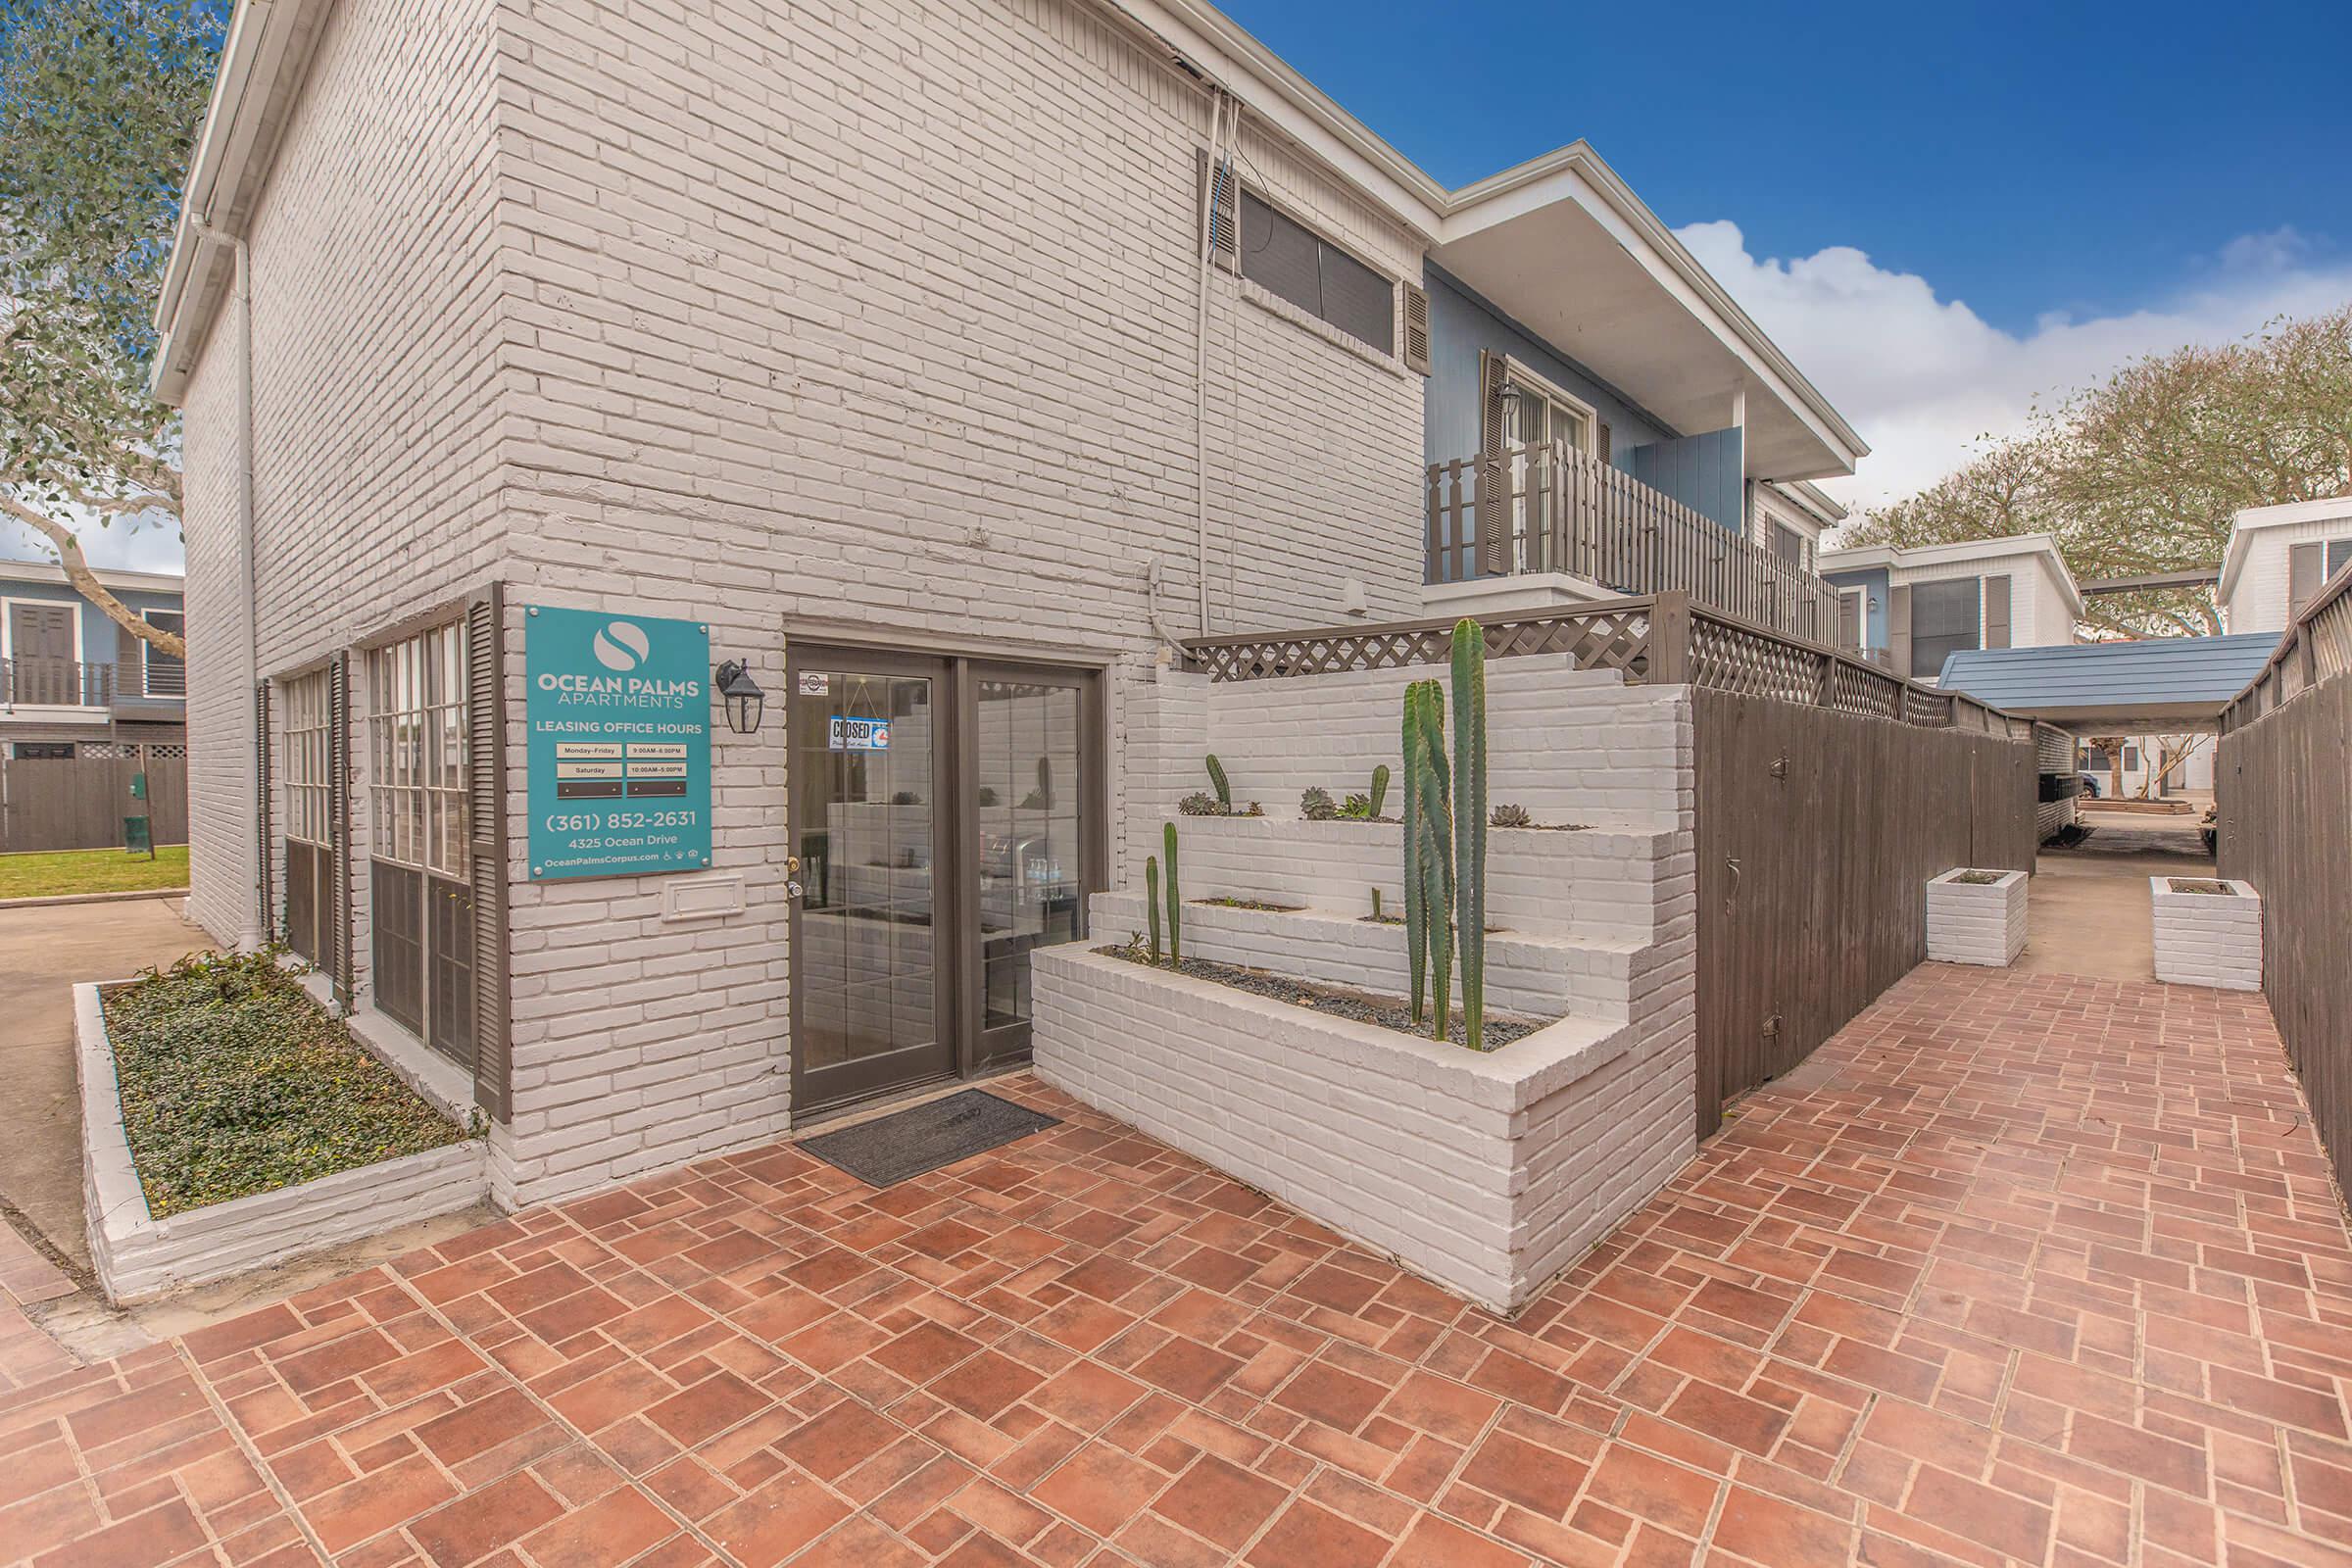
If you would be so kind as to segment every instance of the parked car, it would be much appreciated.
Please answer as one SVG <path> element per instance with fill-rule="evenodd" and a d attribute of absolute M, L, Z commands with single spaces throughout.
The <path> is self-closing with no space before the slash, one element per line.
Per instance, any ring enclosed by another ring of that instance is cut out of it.
<path fill-rule="evenodd" d="M 2098 774 L 2084 769 L 2080 774 L 2082 787 L 2081 795 L 2093 799 L 2100 798 L 2102 792 Z"/>

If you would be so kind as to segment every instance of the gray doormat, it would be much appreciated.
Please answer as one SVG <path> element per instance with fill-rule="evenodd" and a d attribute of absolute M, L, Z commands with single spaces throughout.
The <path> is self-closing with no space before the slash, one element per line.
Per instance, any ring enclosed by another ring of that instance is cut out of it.
<path fill-rule="evenodd" d="M 877 1188 L 885 1188 L 1058 1124 L 1058 1119 L 977 1089 L 963 1091 L 908 1109 L 802 1141 L 799 1148 Z"/>

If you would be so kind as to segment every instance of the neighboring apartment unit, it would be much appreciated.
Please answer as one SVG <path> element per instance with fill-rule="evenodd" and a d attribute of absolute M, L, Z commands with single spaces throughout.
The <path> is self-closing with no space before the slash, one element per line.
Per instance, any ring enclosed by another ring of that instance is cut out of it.
<path fill-rule="evenodd" d="M 59 564 L 0 560 L 0 744 L 11 759 L 67 759 L 122 746 L 179 746 L 184 740 L 187 685 L 184 662 L 126 633 L 73 587 Z M 167 631 L 185 632 L 182 582 L 177 576 L 102 569 L 95 575 L 122 602 Z"/>
<path fill-rule="evenodd" d="M 2327 580 L 2352 563 L 2352 496 L 2246 509 L 2236 514 L 2224 557 L 2219 591 L 2225 625 L 2230 633 L 2269 632 L 2282 634 Z"/>
<path fill-rule="evenodd" d="M 1838 597 L 1840 645 L 1857 647 L 1904 676 L 1933 683 L 1940 677 L 1947 657 L 1958 651 L 2072 644 L 2082 608 L 2081 595 L 2051 535 L 2032 534 L 1956 544 L 1908 548 L 1870 546 L 1820 552 L 1819 572 Z"/>
<path fill-rule="evenodd" d="M 922 9 L 662 11 L 583 0 L 281 0 L 238 7 L 165 289 L 157 392 L 183 405 L 198 757 L 192 776 L 192 913 L 224 941 L 284 934 L 352 1006 L 358 1033 L 446 1102 L 487 1112 L 497 1197 L 535 1200 L 760 1140 L 858 1100 L 1018 1061 L 1028 1047 L 1028 953 L 1080 934 L 1087 894 L 1127 881 L 1157 819 L 1128 820 L 1157 672 L 1196 635 L 1402 620 L 1476 607 L 1676 588 L 1824 637 L 1829 597 L 1804 561 L 1835 509 L 1802 481 L 1851 472 L 1863 443 L 1597 155 L 1580 143 L 1456 191 L 1442 187 L 1205 5 L 951 0 Z M 585 708 L 612 701 L 651 731 L 581 741 Z"/>

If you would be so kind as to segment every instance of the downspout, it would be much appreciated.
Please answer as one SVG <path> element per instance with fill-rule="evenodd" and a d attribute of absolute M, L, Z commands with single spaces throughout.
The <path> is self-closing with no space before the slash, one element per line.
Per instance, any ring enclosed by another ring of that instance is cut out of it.
<path fill-rule="evenodd" d="M 238 322 L 238 436 L 237 551 L 247 618 L 240 660 L 240 689 L 249 704 L 259 683 L 258 647 L 258 575 L 256 534 L 253 330 L 250 286 L 250 255 L 247 240 L 214 229 L 207 218 L 198 220 L 197 231 L 204 239 L 231 246 L 234 257 L 233 295 Z M 265 880 L 264 864 L 270 846 L 260 842 L 258 822 L 254 845 L 252 897 L 247 903 L 247 915 L 254 921 L 246 945 L 258 945 L 266 937 L 260 912 Z"/>
<path fill-rule="evenodd" d="M 1196 539 L 1199 635 L 1210 635 L 1208 461 L 1208 341 L 1213 257 L 1212 208 L 1221 184 L 1222 152 L 1227 133 L 1227 103 L 1232 102 L 1233 132 L 1238 133 L 1240 102 L 1214 83 L 1208 86 L 1211 115 L 1206 167 L 1199 212 L 1199 254 L 1196 336 Z"/>

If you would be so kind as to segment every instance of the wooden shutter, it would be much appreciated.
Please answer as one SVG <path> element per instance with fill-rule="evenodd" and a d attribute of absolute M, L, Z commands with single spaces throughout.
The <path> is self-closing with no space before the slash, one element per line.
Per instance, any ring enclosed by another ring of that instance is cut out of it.
<path fill-rule="evenodd" d="M 1207 230 L 1212 260 L 1230 268 L 1236 264 L 1238 253 L 1238 215 L 1236 201 L 1237 190 L 1230 159 L 1216 166 L 1214 184 L 1211 184 L 1209 156 L 1206 149 L 1200 149 L 1197 156 L 1197 177 L 1200 183 L 1199 203 L 1205 203 Z"/>
<path fill-rule="evenodd" d="M 1425 376 L 1432 374 L 1429 297 L 1424 288 L 1407 281 L 1402 286 L 1402 309 L 1403 330 L 1402 359 L 1407 368 Z"/>
<path fill-rule="evenodd" d="M 1503 357 L 1490 351 L 1481 350 L 1481 440 L 1476 471 L 1474 575 L 1500 575 L 1508 572 L 1510 536 L 1504 453 L 1509 433 L 1505 428 L 1504 389 L 1508 368 Z"/>
<path fill-rule="evenodd" d="M 1896 586 L 1890 590 L 1888 612 L 1888 652 L 1894 673 L 1906 679 L 1910 677 L 1911 654 L 1911 589 L 1907 586 Z"/>
<path fill-rule="evenodd" d="M 468 823 L 468 873 L 471 907 L 475 1101 L 494 1120 L 507 1121 L 511 1111 L 511 1061 L 508 1009 L 507 888 L 504 693 L 503 680 L 503 591 L 496 585 L 467 606 L 466 625 Z"/>
<path fill-rule="evenodd" d="M 328 934 L 324 944 L 326 964 L 337 1001 L 347 1012 L 352 1004 L 352 869 L 350 832 L 350 788 L 351 766 L 349 683 L 350 655 L 339 652 L 327 666 L 327 824 L 329 864 Z"/>
<path fill-rule="evenodd" d="M 260 930 L 265 943 L 275 943 L 279 936 L 276 906 L 271 798 L 270 695 L 268 681 L 256 683 L 254 697 L 256 728 L 255 753 L 257 798 L 257 893 L 259 904 Z"/>
<path fill-rule="evenodd" d="M 2315 599 L 2326 580 L 2324 544 L 2320 542 L 2294 544 L 2289 551 L 2289 592 L 2288 620 L 2291 624 Z"/>
<path fill-rule="evenodd" d="M 1595 457 L 1604 465 L 1613 462 L 1611 426 L 1605 421 L 1597 421 L 1597 432 Z"/>
<path fill-rule="evenodd" d="M 1984 578 L 1984 646 L 1988 649 L 2007 649 L 2012 644 L 2012 578 L 2007 575 L 1993 575 Z"/>

